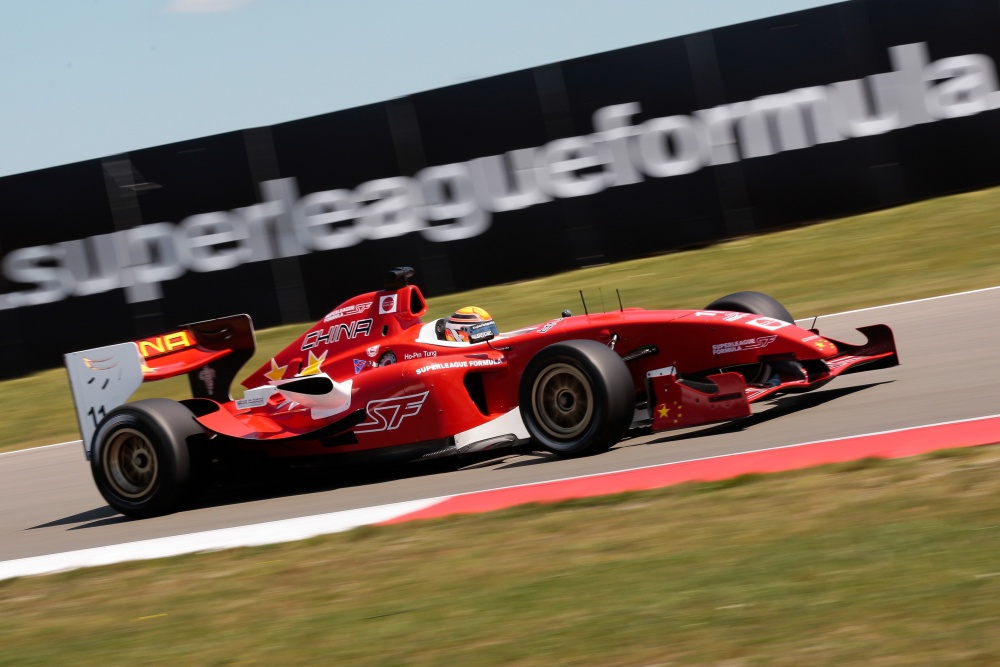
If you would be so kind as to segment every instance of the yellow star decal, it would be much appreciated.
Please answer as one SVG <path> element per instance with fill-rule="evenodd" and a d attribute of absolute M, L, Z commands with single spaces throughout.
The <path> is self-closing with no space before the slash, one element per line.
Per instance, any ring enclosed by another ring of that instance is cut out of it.
<path fill-rule="evenodd" d="M 826 351 L 828 349 L 834 349 L 835 346 L 829 341 L 822 338 L 814 342 L 815 347 L 822 351 Z"/>
<path fill-rule="evenodd" d="M 271 370 L 264 375 L 271 381 L 277 381 L 282 379 L 285 371 L 287 369 L 287 365 L 283 366 L 278 366 L 275 359 L 271 358 Z"/>
<path fill-rule="evenodd" d="M 298 374 L 301 376 L 306 376 L 320 373 L 320 365 L 325 361 L 327 355 L 327 351 L 324 351 L 320 357 L 316 357 L 310 349 L 308 359 L 308 363 L 304 369 Z"/>
<path fill-rule="evenodd" d="M 657 407 L 657 414 L 659 418 L 666 418 L 669 412 L 669 408 L 664 404 Z"/>

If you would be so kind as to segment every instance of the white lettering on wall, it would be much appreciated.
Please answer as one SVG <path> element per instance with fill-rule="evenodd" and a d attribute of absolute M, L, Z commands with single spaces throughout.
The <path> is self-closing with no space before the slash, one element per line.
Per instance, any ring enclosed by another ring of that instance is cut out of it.
<path fill-rule="evenodd" d="M 367 241 L 419 233 L 432 242 L 448 242 L 477 236 L 489 228 L 492 214 L 532 207 L 559 198 L 594 196 L 607 188 L 693 173 L 707 167 L 807 148 L 819 144 L 877 135 L 923 123 L 968 116 L 1000 108 L 996 64 L 983 54 L 950 57 L 930 62 L 926 42 L 890 47 L 892 71 L 823 86 L 813 86 L 679 115 L 642 120 L 639 101 L 601 107 L 593 113 L 594 134 L 556 139 L 541 147 L 522 148 L 465 162 L 427 167 L 412 177 L 396 176 L 365 182 L 354 188 L 314 192 L 300 197 L 294 177 L 261 182 L 261 203 L 231 210 L 196 214 L 177 223 L 161 222 L 79 240 L 12 250 L 0 262 L 4 277 L 27 288 L 0 295 L 0 309 L 19 308 L 123 288 L 129 303 L 161 298 L 160 284 L 189 272 L 223 271 L 246 263 L 349 247 Z"/>

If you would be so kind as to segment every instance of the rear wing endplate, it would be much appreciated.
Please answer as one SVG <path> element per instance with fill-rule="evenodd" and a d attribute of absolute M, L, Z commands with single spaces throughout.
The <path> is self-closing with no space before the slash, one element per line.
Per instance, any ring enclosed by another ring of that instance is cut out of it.
<path fill-rule="evenodd" d="M 143 382 L 142 361 L 136 342 L 130 342 L 66 354 L 64 358 L 86 455 L 89 460 L 93 436 L 100 422 L 112 408 L 125 403 Z"/>

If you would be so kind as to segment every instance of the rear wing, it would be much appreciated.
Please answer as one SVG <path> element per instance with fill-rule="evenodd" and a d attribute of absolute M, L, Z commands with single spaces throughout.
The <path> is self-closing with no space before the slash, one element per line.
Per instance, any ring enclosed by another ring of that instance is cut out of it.
<path fill-rule="evenodd" d="M 230 388 L 236 375 L 257 348 L 251 317 L 245 313 L 186 325 L 174 331 L 129 342 L 66 354 L 64 358 L 86 455 L 89 459 L 93 436 L 102 419 L 114 408 L 126 402 L 142 383 L 188 374 L 192 397 L 211 399 L 221 403 L 230 400 Z"/>

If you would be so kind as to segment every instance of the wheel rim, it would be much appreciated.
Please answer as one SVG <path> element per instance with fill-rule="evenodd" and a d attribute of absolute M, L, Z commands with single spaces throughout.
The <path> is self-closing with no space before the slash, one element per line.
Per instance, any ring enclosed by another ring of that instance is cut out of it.
<path fill-rule="evenodd" d="M 155 449 L 149 439 L 137 430 L 125 428 L 116 432 L 109 440 L 104 448 L 103 461 L 108 481 L 116 494 L 126 498 L 137 499 L 147 495 L 157 480 L 158 461 Z"/>
<path fill-rule="evenodd" d="M 590 424 L 594 409 L 593 393 L 588 378 L 577 368 L 567 364 L 556 364 L 547 368 L 536 378 L 532 390 L 532 403 L 539 426 L 549 436 L 558 440 L 571 440 L 583 434 Z"/>

